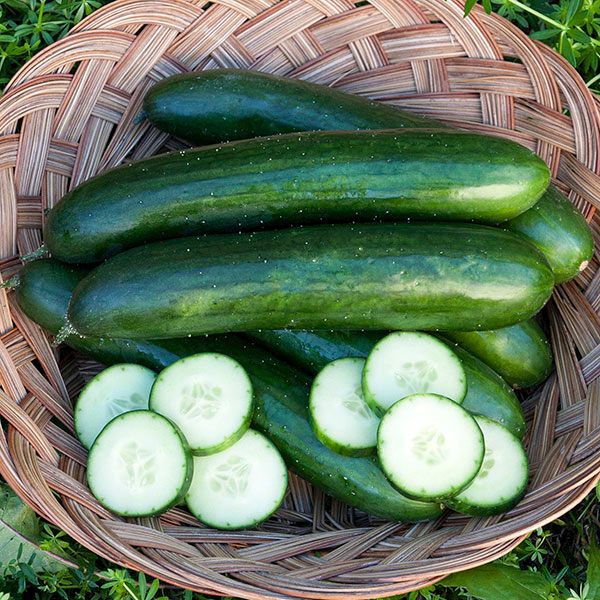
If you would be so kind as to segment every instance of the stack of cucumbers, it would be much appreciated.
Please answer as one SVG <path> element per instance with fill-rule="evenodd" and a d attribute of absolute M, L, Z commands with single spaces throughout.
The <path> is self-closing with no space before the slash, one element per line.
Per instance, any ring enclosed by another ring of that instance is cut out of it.
<path fill-rule="evenodd" d="M 144 102 L 144 114 L 154 125 L 195 147 L 128 164 L 96 176 L 68 192 L 48 215 L 43 240 L 52 257 L 29 262 L 10 283 L 22 310 L 57 339 L 110 367 L 88 383 L 75 404 L 76 434 L 89 452 L 87 475 L 91 491 L 106 508 L 128 517 L 158 514 L 181 501 L 207 526 L 229 529 L 255 526 L 274 512 L 285 496 L 289 468 L 326 493 L 370 515 L 400 521 L 435 519 L 446 506 L 469 515 L 497 514 L 513 507 L 525 492 L 528 477 L 523 414 L 514 389 L 540 385 L 553 369 L 549 344 L 536 318 L 557 285 L 573 278 L 586 267 L 593 253 L 592 235 L 584 218 L 551 182 L 547 166 L 533 153 L 510 140 L 455 130 L 398 109 L 309 83 L 241 70 L 218 70 L 170 77 L 151 88 Z"/>

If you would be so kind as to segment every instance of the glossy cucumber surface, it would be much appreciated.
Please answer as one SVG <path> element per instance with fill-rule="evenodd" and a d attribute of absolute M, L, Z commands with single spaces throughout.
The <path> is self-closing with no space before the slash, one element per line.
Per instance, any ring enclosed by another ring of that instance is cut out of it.
<path fill-rule="evenodd" d="M 256 407 L 252 426 L 264 432 L 280 451 L 290 469 L 335 498 L 368 513 L 391 520 L 416 521 L 436 518 L 442 512 L 439 504 L 414 501 L 406 498 L 392 488 L 373 459 L 344 457 L 330 450 L 318 441 L 309 424 L 308 405 L 311 379 L 307 376 L 248 341 L 238 336 L 216 336 L 152 342 L 136 340 L 102 340 L 69 336 L 65 343 L 90 357 L 106 364 L 129 362 L 142 364 L 159 372 L 178 359 L 201 352 L 219 352 L 237 359 L 249 373 L 255 395 Z M 25 313 L 50 332 L 56 334 L 65 317 L 69 298 L 77 282 L 70 267 L 49 259 L 29 263 L 20 271 L 20 284 L 17 290 L 17 301 Z M 84 270 L 79 270 L 79 275 L 84 276 Z"/>
<path fill-rule="evenodd" d="M 533 320 L 528 320 L 515 325 L 490 331 L 475 331 L 465 332 L 449 331 L 442 334 L 447 338 L 471 353 L 496 371 L 511 386 L 517 388 L 525 388 L 534 386 L 544 381 L 549 375 L 552 369 L 552 354 L 549 342 L 541 327 Z"/>
<path fill-rule="evenodd" d="M 502 225 L 507 229 L 523 237 L 534 244 L 546 257 L 554 273 L 556 283 L 562 283 L 573 278 L 586 268 L 593 255 L 594 243 L 590 227 L 583 216 L 565 195 L 551 185 L 537 203 L 530 209 Z"/>
<path fill-rule="evenodd" d="M 384 128 L 444 127 L 421 116 L 359 96 L 345 93 L 335 89 L 306 81 L 286 78 L 270 74 L 238 69 L 219 69 L 171 76 L 155 84 L 144 97 L 143 114 L 158 128 L 188 141 L 193 145 L 204 145 L 276 134 L 315 130 L 352 130 Z"/>
<path fill-rule="evenodd" d="M 440 123 L 380 102 L 314 83 L 246 70 L 222 69 L 174 76 L 159 82 L 148 93 L 145 99 L 146 116 L 160 129 L 196 144 L 203 144 L 305 130 L 356 130 L 390 128 L 446 127 Z M 555 274 L 556 283 L 561 283 L 574 277 L 586 267 L 593 253 L 593 241 L 590 228 L 583 216 L 561 192 L 551 185 L 535 206 L 506 223 L 505 227 L 524 236 L 544 253 Z"/>
<path fill-rule="evenodd" d="M 125 249 L 156 240 L 204 233 L 229 232 L 315 223 L 414 219 L 494 223 L 515 217 L 533 206 L 549 185 L 549 171 L 544 162 L 526 148 L 508 140 L 465 132 L 405 129 L 376 131 L 303 133 L 239 141 L 228 144 L 174 152 L 128 164 L 91 178 L 65 195 L 48 214 L 43 240 L 54 257 L 68 263 L 95 263 Z"/>
<path fill-rule="evenodd" d="M 540 310 L 553 290 L 553 275 L 544 258 L 528 242 L 499 229 L 478 225 L 438 223 L 327 225 L 233 235 L 219 235 L 171 240 L 142 246 L 117 255 L 93 270 L 77 287 L 69 308 L 69 321 L 79 334 L 101 337 L 155 339 L 214 333 L 286 328 L 299 329 L 351 329 L 458 330 L 493 329 L 525 320 Z"/>

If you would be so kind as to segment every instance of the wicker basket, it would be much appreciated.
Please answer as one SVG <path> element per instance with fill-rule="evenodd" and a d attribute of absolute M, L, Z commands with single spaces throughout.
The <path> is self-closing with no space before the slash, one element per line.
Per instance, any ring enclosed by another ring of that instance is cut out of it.
<path fill-rule="evenodd" d="M 0 103 L 0 272 L 4 280 L 19 270 L 21 256 L 39 247 L 44 211 L 80 181 L 127 158 L 140 158 L 180 143 L 136 120 L 143 94 L 156 80 L 182 71 L 236 66 L 300 77 L 417 111 L 465 128 L 510 137 L 537 151 L 551 167 L 555 182 L 588 217 L 599 240 L 600 219 L 594 217 L 594 205 L 600 206 L 600 107 L 573 69 L 551 49 L 533 42 L 503 18 L 476 10 L 466 21 L 456 0 L 371 0 L 355 4 L 349 0 L 226 0 L 118 0 L 81 22 L 68 37 L 39 53 L 10 83 Z M 12 295 L 0 290 L 0 415 L 9 423 L 6 434 L 0 427 L 0 472 L 25 502 L 87 547 L 110 560 L 192 590 L 251 598 L 367 598 L 405 592 L 433 583 L 449 573 L 489 562 L 517 545 L 530 531 L 567 511 L 587 494 L 600 475 L 600 272 L 597 254 L 589 268 L 574 282 L 558 287 L 546 311 L 556 361 L 556 374 L 524 401 L 528 418 L 527 442 L 532 474 L 528 495 L 513 511 L 499 517 L 472 519 L 449 513 L 435 522 L 409 525 L 371 520 L 292 476 L 284 508 L 258 530 L 231 533 L 205 529 L 184 510 L 174 509 L 159 519 L 119 519 L 97 505 L 84 483 L 85 452 L 73 436 L 72 399 L 97 366 L 62 348 L 56 353 L 42 331 L 19 311 Z"/>

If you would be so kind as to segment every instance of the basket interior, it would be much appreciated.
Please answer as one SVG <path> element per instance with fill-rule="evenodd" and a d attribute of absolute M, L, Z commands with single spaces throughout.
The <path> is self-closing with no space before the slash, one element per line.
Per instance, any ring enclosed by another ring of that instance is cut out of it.
<path fill-rule="evenodd" d="M 462 6 L 454 0 L 372 0 L 355 4 L 347 0 L 227 0 L 205 4 L 182 0 L 117 0 L 82 21 L 68 36 L 37 55 L 13 78 L 0 102 L 0 274 L 4 280 L 20 270 L 20 257 L 41 245 L 44 214 L 66 191 L 94 174 L 130 159 L 137 159 L 183 145 L 136 119 L 145 93 L 157 80 L 179 72 L 225 67 L 243 67 L 310 80 L 408 109 L 462 128 L 509 137 L 538 152 L 550 166 L 554 182 L 589 219 L 598 242 L 600 223 L 594 209 L 600 201 L 600 107 L 571 66 L 546 47 L 533 42 L 504 19 L 477 9 L 465 20 Z M 375 520 L 330 498 L 293 475 L 285 504 L 271 520 L 255 530 L 225 533 L 204 528 L 183 509 L 173 509 L 159 519 L 119 519 L 99 507 L 85 486 L 85 453 L 73 435 L 72 402 L 83 385 L 100 367 L 65 348 L 53 349 L 47 336 L 18 309 L 13 294 L 0 290 L 0 414 L 9 426 L 0 436 L 0 473 L 30 506 L 92 550 L 113 561 L 193 590 L 251 598 L 366 598 L 396 594 L 430 584 L 451 572 L 477 566 L 506 553 L 535 528 L 563 514 L 584 497 L 600 475 L 600 402 L 600 265 L 597 252 L 589 267 L 574 281 L 558 287 L 543 314 L 556 358 L 556 371 L 543 386 L 522 397 L 528 420 L 526 442 L 531 463 L 531 479 L 526 498 L 513 510 L 498 517 L 471 519 L 450 512 L 435 522 L 412 525 Z"/>

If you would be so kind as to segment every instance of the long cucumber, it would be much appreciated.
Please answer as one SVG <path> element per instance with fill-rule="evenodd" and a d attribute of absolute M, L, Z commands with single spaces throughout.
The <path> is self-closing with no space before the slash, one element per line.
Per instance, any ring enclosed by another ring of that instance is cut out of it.
<path fill-rule="evenodd" d="M 374 345 L 387 333 L 380 331 L 300 331 L 280 330 L 253 332 L 247 335 L 253 340 L 258 342 L 270 352 L 290 362 L 311 375 L 315 375 L 331 361 L 348 357 L 367 357 Z M 522 409 L 514 392 L 499 375 L 479 360 L 460 347 L 452 347 L 462 362 L 467 380 L 467 394 L 461 406 L 475 414 L 481 414 L 502 424 L 517 436 L 522 437 L 525 432 L 525 422 Z"/>
<path fill-rule="evenodd" d="M 344 457 L 328 449 L 318 441 L 309 424 L 308 403 L 311 379 L 260 348 L 238 336 L 217 336 L 153 342 L 133 340 L 103 340 L 73 336 L 64 340 L 68 345 L 103 363 L 130 362 L 142 364 L 158 372 L 180 358 L 200 352 L 219 352 L 231 356 L 242 364 L 251 377 L 256 403 L 253 426 L 263 432 L 276 445 L 290 469 L 335 498 L 365 512 L 391 520 L 416 521 L 436 518 L 442 511 L 438 504 L 412 501 L 394 491 L 373 459 Z M 41 326 L 55 335 L 65 317 L 70 296 L 77 282 L 72 269 L 50 259 L 29 263 L 21 270 L 17 290 L 17 301 L 24 311 Z M 81 277 L 85 272 L 77 270 Z"/>
<path fill-rule="evenodd" d="M 117 255 L 93 270 L 77 287 L 69 308 L 69 323 L 82 335 L 151 339 L 261 329 L 291 328 L 469 330 L 503 327 L 527 319 L 542 308 L 553 290 L 553 275 L 543 257 L 529 243 L 505 231 L 480 225 L 415 223 L 409 224 L 326 225 L 244 234 L 228 234 L 170 240 L 142 246 Z"/>
<path fill-rule="evenodd" d="M 526 148 L 508 140 L 471 133 L 445 130 L 403 130 L 314 132 L 238 141 L 228 144 L 170 153 L 128 164 L 94 177 L 69 192 L 49 213 L 44 232 L 45 243 L 55 258 L 72 263 L 94 263 L 125 249 L 156 240 L 212 232 L 229 232 L 324 222 L 341 222 L 413 219 L 494 223 L 515 217 L 533 206 L 549 185 L 549 170 L 543 161 Z"/>
<path fill-rule="evenodd" d="M 148 93 L 144 101 L 145 115 L 160 129 L 199 145 L 295 131 L 318 130 L 361 130 L 365 129 L 443 127 L 442 124 L 395 107 L 317 84 L 246 70 L 225 69 L 178 75 L 159 82 Z M 593 253 L 593 240 L 589 226 L 581 214 L 561 192 L 551 186 L 534 207 L 506 223 L 505 227 L 524 236 L 544 253 L 554 272 L 557 284 L 571 279 L 586 267 Z"/>

